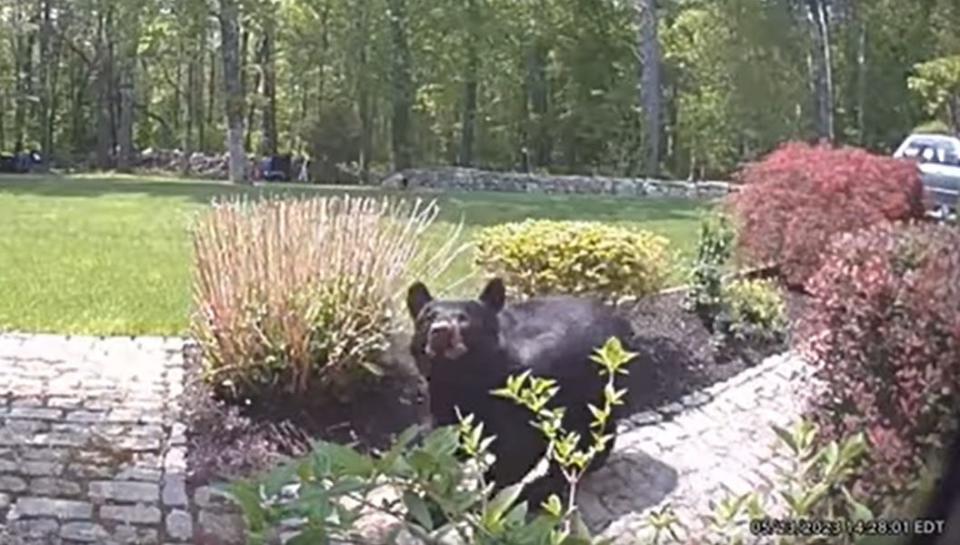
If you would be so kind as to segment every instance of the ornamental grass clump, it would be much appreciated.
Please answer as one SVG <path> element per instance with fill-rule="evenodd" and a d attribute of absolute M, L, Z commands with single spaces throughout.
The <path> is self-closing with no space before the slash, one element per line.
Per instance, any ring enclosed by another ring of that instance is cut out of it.
<path fill-rule="evenodd" d="M 424 234 L 438 216 L 436 203 L 395 201 L 385 198 L 346 197 L 235 199 L 217 201 L 197 219 L 193 232 L 195 309 L 191 328 L 202 350 L 204 376 L 220 395 L 235 400 L 261 397 L 268 394 L 301 395 L 317 386 L 336 395 L 349 397 L 357 386 L 383 374 L 382 358 L 392 329 L 395 296 L 401 292 L 410 277 L 441 271 L 453 260 L 457 232 L 438 248 L 424 245 Z"/>

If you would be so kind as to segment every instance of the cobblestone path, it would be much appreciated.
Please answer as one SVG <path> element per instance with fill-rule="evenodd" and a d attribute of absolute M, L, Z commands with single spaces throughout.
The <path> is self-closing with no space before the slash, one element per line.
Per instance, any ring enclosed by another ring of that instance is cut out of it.
<path fill-rule="evenodd" d="M 186 446 L 183 426 L 178 423 L 177 407 L 170 400 L 179 394 L 183 380 L 182 343 L 181 339 L 68 337 L 48 335 L 0 335 L 0 523 L 6 525 L 0 543 L 29 544 L 105 544 L 190 543 L 194 534 L 184 479 Z"/>
<path fill-rule="evenodd" d="M 190 492 L 184 481 L 186 452 L 185 433 L 176 400 L 184 381 L 182 339 L 74 337 L 0 334 L 0 545 L 155 544 L 241 544 L 241 521 L 224 499 L 206 486 Z M 809 387 L 803 362 L 786 355 L 773 357 L 754 368 L 702 392 L 707 402 L 667 420 L 655 415 L 622 434 L 609 464 L 585 481 L 580 503 L 589 525 L 623 545 L 640 543 L 648 510 L 669 503 L 685 523 L 693 522 L 693 513 L 707 513 L 707 502 L 727 489 L 737 492 L 764 486 L 778 464 L 770 449 L 774 439 L 769 424 L 790 425 L 799 414 L 802 393 Z"/>
<path fill-rule="evenodd" d="M 725 382 L 716 384 L 703 391 L 711 400 L 698 408 L 685 411 L 670 421 L 655 422 L 629 431 L 619 437 L 609 463 L 585 481 L 579 504 L 588 525 L 621 544 L 644 543 L 641 539 L 649 530 L 644 524 L 651 510 L 669 504 L 682 522 L 693 528 L 699 526 L 695 515 L 711 513 L 708 502 L 722 498 L 724 491 L 740 494 L 769 487 L 770 480 L 775 479 L 778 459 L 772 448 L 776 440 L 770 424 L 789 427 L 799 418 L 804 396 L 811 386 L 809 367 L 796 357 L 787 354 L 775 356 Z"/>

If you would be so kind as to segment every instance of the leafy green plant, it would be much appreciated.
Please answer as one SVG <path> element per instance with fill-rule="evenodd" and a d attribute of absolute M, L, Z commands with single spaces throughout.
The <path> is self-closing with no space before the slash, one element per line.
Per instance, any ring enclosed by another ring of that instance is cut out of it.
<path fill-rule="evenodd" d="M 686 307 L 697 314 L 708 328 L 712 330 L 716 317 L 724 307 L 724 269 L 732 254 L 735 233 L 726 216 L 718 214 L 708 216 L 702 219 L 696 259 L 690 273 L 690 288 L 685 301 Z"/>
<path fill-rule="evenodd" d="M 476 240 L 476 263 L 488 274 L 502 277 L 516 294 L 528 296 L 556 293 L 596 295 L 610 299 L 637 298 L 656 292 L 665 286 L 671 272 L 671 260 L 666 239 L 654 234 L 596 222 L 527 220 L 521 223 L 509 223 L 486 228 L 479 233 Z"/>
<path fill-rule="evenodd" d="M 402 531 L 430 545 L 452 537 L 462 543 L 481 545 L 599 545 L 603 542 L 590 535 L 574 506 L 577 483 L 594 457 L 611 440 L 606 428 L 614 408 L 621 403 L 625 392 L 614 387 L 614 376 L 626 373 L 625 365 L 634 357 L 614 338 L 598 349 L 594 359 L 608 380 L 602 407 L 589 406 L 594 417 L 591 445 L 585 450 L 578 449 L 580 439 L 562 428 L 562 411 L 545 409 L 548 402 L 559 391 L 553 382 L 524 375 L 510 378 L 507 386 L 495 393 L 529 408 L 549 443 L 544 462 L 523 480 L 496 491 L 482 476 L 493 461 L 487 450 L 494 438 L 483 435 L 483 425 L 470 415 L 462 416 L 459 425 L 437 428 L 417 443 L 418 427 L 407 429 L 387 451 L 377 456 L 359 453 L 351 447 L 319 441 L 309 456 L 288 463 L 258 479 L 232 482 L 225 490 L 243 510 L 251 544 L 265 544 L 284 535 L 293 544 L 363 541 L 366 521 L 375 516 L 392 528 L 384 542 L 392 542 Z M 524 489 L 550 463 L 558 464 L 571 488 L 566 504 L 553 494 L 535 514 L 519 499 Z"/>
<path fill-rule="evenodd" d="M 751 279 L 740 279 L 729 283 L 723 290 L 725 299 L 729 309 L 730 328 L 733 334 L 741 337 L 758 335 L 769 339 L 781 339 L 786 331 L 787 324 L 786 305 L 777 283 L 771 280 Z"/>
<path fill-rule="evenodd" d="M 626 390 L 615 388 L 615 376 L 628 373 L 625 367 L 636 354 L 626 351 L 617 338 L 611 338 L 591 359 L 601 367 L 600 374 L 607 378 L 602 407 L 587 405 L 594 418 L 591 424 L 591 442 L 585 450 L 580 449 L 581 439 L 579 433 L 563 431 L 564 408 L 547 409 L 547 404 L 560 391 L 554 380 L 532 377 L 529 372 L 508 379 L 506 387 L 492 392 L 496 395 L 509 399 L 531 411 L 536 416 L 535 425 L 548 441 L 547 459 L 559 466 L 569 486 L 567 512 L 563 510 L 558 496 L 551 496 L 544 507 L 549 512 L 558 516 L 574 514 L 575 510 L 576 487 L 589 465 L 597 456 L 608 448 L 613 436 L 607 430 L 616 407 L 623 405 Z"/>

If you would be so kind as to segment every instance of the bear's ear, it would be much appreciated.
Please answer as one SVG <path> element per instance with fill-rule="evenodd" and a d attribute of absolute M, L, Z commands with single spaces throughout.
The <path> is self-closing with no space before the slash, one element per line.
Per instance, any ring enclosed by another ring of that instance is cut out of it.
<path fill-rule="evenodd" d="M 501 278 L 495 278 L 489 281 L 479 297 L 479 300 L 495 312 L 499 312 L 504 308 L 506 296 L 505 291 L 505 286 Z"/>
<path fill-rule="evenodd" d="M 434 299 L 424 283 L 417 281 L 408 290 L 406 301 L 408 310 L 414 320 L 423 308 Z"/>

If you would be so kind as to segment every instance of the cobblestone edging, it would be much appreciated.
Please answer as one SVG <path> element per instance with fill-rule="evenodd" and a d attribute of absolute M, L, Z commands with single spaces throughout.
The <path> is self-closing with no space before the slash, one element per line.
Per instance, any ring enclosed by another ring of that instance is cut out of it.
<path fill-rule="evenodd" d="M 651 529 L 645 525 L 652 510 L 670 505 L 683 524 L 694 530 L 702 529 L 697 516 L 711 513 L 709 501 L 721 499 L 725 491 L 740 494 L 754 490 L 768 490 L 782 461 L 772 447 L 777 442 L 770 424 L 789 427 L 800 417 L 806 397 L 814 387 L 810 367 L 792 353 L 772 356 L 759 365 L 699 392 L 708 401 L 698 408 L 680 413 L 674 419 L 632 429 L 619 436 L 609 463 L 584 482 L 579 504 L 588 524 L 619 545 L 643 543 Z"/>
<path fill-rule="evenodd" d="M 466 191 L 492 191 L 538 193 L 622 195 L 636 197 L 719 198 L 737 189 L 730 183 L 717 181 L 701 182 L 671 181 L 634 178 L 616 178 L 596 176 L 557 176 L 509 172 L 486 171 L 477 169 L 453 167 L 439 167 L 435 168 L 409 169 L 391 174 L 381 181 L 382 186 L 394 189 L 407 189 L 424 188 Z"/>

